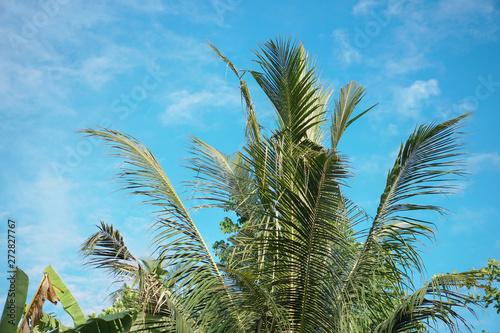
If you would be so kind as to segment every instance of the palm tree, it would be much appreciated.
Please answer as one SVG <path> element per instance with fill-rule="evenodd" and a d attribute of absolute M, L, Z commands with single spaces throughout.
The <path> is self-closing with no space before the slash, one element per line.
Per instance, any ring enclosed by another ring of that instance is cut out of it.
<path fill-rule="evenodd" d="M 422 212 L 447 213 L 444 208 L 421 202 L 433 195 L 446 195 L 458 191 L 457 183 L 464 174 L 461 126 L 466 115 L 443 122 L 418 126 L 400 150 L 394 165 L 389 172 L 376 214 L 373 218 L 343 194 L 343 189 L 352 174 L 346 158 L 337 148 L 344 131 L 371 108 L 352 116 L 366 90 L 354 81 L 341 88 L 331 113 L 329 107 L 333 91 L 321 83 L 313 61 L 300 43 L 279 38 L 263 44 L 255 54 L 261 71 L 240 71 L 214 45 L 209 46 L 238 77 L 247 115 L 244 147 L 230 157 L 197 138 L 191 138 L 190 156 L 186 165 L 198 175 L 187 184 L 204 203 L 196 208 L 218 207 L 235 212 L 244 223 L 230 239 L 223 263 L 217 263 L 191 217 L 185 201 L 181 199 L 151 151 L 133 137 L 107 128 L 83 130 L 84 134 L 101 138 L 111 149 L 111 154 L 125 161 L 116 177 L 120 188 L 143 197 L 153 211 L 153 243 L 159 263 L 144 277 L 144 265 L 129 253 L 116 231 L 106 224 L 84 244 L 83 252 L 92 266 L 105 268 L 119 278 L 128 277 L 139 281 L 135 308 L 145 312 L 161 314 L 165 331 L 184 332 L 419 332 L 442 324 L 453 332 L 473 328 L 456 310 L 463 308 L 473 312 L 460 288 L 478 285 L 480 277 L 472 271 L 435 276 L 419 289 L 413 283 L 413 275 L 424 275 L 424 265 L 418 251 L 422 242 L 434 239 L 435 225 Z M 264 129 L 259 123 L 244 76 L 247 72 L 253 77 L 269 99 L 276 113 L 276 129 Z"/>

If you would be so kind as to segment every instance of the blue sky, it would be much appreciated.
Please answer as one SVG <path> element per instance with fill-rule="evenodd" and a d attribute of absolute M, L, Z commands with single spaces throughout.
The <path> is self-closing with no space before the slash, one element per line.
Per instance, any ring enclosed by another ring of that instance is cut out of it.
<path fill-rule="evenodd" d="M 339 148 L 350 157 L 356 174 L 348 194 L 370 212 L 374 212 L 384 186 L 386 175 L 401 143 L 419 123 L 441 121 L 471 111 L 475 112 L 466 128 L 471 175 L 461 195 L 437 201 L 456 213 L 446 220 L 436 217 L 439 232 L 436 244 L 426 247 L 424 255 L 429 275 L 484 266 L 490 257 L 500 259 L 500 213 L 498 188 L 500 184 L 500 141 L 497 127 L 500 120 L 500 4 L 493 0 L 388 1 L 362 0 L 355 2 L 314 1 L 309 2 L 289 1 L 197 0 L 193 1 L 113 1 L 42 0 L 38 1 L 3 1 L 0 5 L 0 200 L 1 235 L 7 234 L 7 218 L 17 221 L 18 264 L 30 277 L 33 291 L 41 279 L 43 268 L 51 264 L 68 285 L 86 313 L 102 310 L 110 281 L 100 273 L 84 270 L 77 252 L 80 244 L 96 230 L 95 226 L 101 219 L 119 228 L 132 251 L 139 256 L 148 254 L 147 211 L 137 207 L 138 201 L 115 194 L 110 177 L 120 161 L 105 157 L 105 149 L 98 144 L 73 132 L 79 129 L 103 125 L 129 133 L 151 148 L 173 181 L 179 183 L 190 173 L 181 167 L 190 134 L 198 137 L 229 154 L 241 146 L 245 119 L 236 80 L 223 64 L 210 53 L 205 43 L 210 40 L 241 69 L 256 69 L 251 51 L 270 38 L 282 35 L 298 38 L 316 59 L 324 81 L 337 90 L 352 79 L 366 87 L 368 93 L 361 108 L 380 103 L 376 108 L 350 128 Z M 217 230 L 221 212 L 196 212 L 195 217 L 209 245 L 221 237 Z M 271 106 L 248 77 L 260 121 L 270 126 L 273 118 Z M 499 316 L 484 317 L 478 327 L 495 331 L 499 329 Z M 6 297 L 6 263 L 5 259 L 0 273 L 0 303 Z M 7 244 L 5 235 L 0 243 L 5 258 Z"/>

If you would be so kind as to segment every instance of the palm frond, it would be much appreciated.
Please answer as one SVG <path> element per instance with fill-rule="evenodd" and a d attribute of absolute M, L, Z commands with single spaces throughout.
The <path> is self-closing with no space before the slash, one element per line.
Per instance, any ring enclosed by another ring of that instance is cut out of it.
<path fill-rule="evenodd" d="M 347 128 L 349 126 L 355 121 L 377 105 L 374 105 L 351 119 L 351 116 L 355 108 L 361 101 L 365 94 L 365 89 L 356 82 L 352 81 L 340 89 L 339 98 L 335 100 L 335 107 L 332 119 L 331 134 L 331 145 L 333 149 L 336 149 L 342 135 Z"/>
<path fill-rule="evenodd" d="M 413 217 L 406 214 L 417 211 L 428 210 L 443 213 L 444 209 L 438 206 L 407 202 L 411 199 L 433 194 L 453 193 L 456 188 L 453 182 L 464 173 L 461 161 L 462 153 L 461 134 L 456 132 L 465 115 L 440 124 L 420 125 L 401 149 L 394 166 L 389 173 L 386 188 L 381 198 L 381 202 L 362 247 L 350 260 L 349 273 L 345 280 L 344 287 L 345 295 L 356 295 L 360 299 L 367 299 L 361 293 L 367 292 L 363 286 L 375 280 L 385 281 L 386 285 L 385 289 L 395 292 L 393 297 L 403 290 L 412 288 L 413 271 L 423 274 L 423 264 L 419 254 L 421 239 L 432 238 L 434 233 L 433 223 L 420 217 Z M 384 294 L 372 295 L 373 301 L 368 306 L 377 308 L 380 298 L 384 298 Z"/>
<path fill-rule="evenodd" d="M 328 111 L 328 107 L 330 103 L 333 93 L 333 89 L 320 84 L 320 78 L 318 74 L 314 76 L 317 83 L 314 88 L 315 92 L 313 100 L 314 100 L 315 106 L 309 120 L 314 124 L 306 132 L 306 137 L 311 141 L 319 145 L 323 145 L 323 142 L 327 135 L 325 128 L 325 124 L 324 120 Z M 304 76 L 312 70 L 313 72 L 317 66 L 316 62 L 305 49 L 303 45 L 299 45 L 299 49 L 301 58 L 300 61 L 306 64 L 302 74 Z"/>
<path fill-rule="evenodd" d="M 465 175 L 464 163 L 461 159 L 463 153 L 462 134 L 456 131 L 462 126 L 461 121 L 471 114 L 464 115 L 439 124 L 420 125 L 410 137 L 404 146 L 402 145 L 395 163 L 388 175 L 386 187 L 381 197 L 381 201 L 375 219 L 379 221 L 385 221 L 396 213 L 407 211 L 428 210 L 439 212 L 445 212 L 442 208 L 430 205 L 423 205 L 402 202 L 417 196 L 433 194 L 454 194 L 460 188 L 453 184 L 457 180 L 457 176 L 461 177 Z"/>
<path fill-rule="evenodd" d="M 99 230 L 87 239 L 82 245 L 80 249 L 80 253 L 85 260 L 86 264 L 94 268 L 104 269 L 116 277 L 123 278 L 131 278 L 136 275 L 140 268 L 140 262 L 130 253 L 123 240 L 118 230 L 114 229 L 112 225 L 107 224 L 101 221 L 101 225 L 97 226 Z"/>
<path fill-rule="evenodd" d="M 97 136 L 110 146 L 110 155 L 125 160 L 117 175 L 117 181 L 122 190 L 128 191 L 132 194 L 146 197 L 144 202 L 156 209 L 155 213 L 153 244 L 159 246 L 160 251 L 165 252 L 171 251 L 170 247 L 184 248 L 184 256 L 188 255 L 187 259 L 195 259 L 202 263 L 223 282 L 222 278 L 208 248 L 180 198 L 160 165 L 150 150 L 131 136 L 105 128 L 101 130 L 86 129 L 81 132 L 89 136 Z M 166 240 L 170 241 L 169 246 L 163 245 Z"/>
<path fill-rule="evenodd" d="M 238 212 L 242 216 L 248 217 L 253 214 L 252 212 L 258 209 L 258 205 L 255 201 L 255 187 L 252 183 L 252 173 L 240 152 L 236 152 L 232 157 L 216 149 L 199 139 L 191 136 L 191 152 L 194 157 L 186 159 L 188 168 L 196 172 L 196 176 L 193 180 L 186 182 L 191 189 L 200 194 L 193 199 L 203 200 L 204 203 L 198 207 L 218 207 L 226 209 L 230 207 L 232 211 Z"/>
<path fill-rule="evenodd" d="M 153 233 L 153 243 L 157 248 L 159 255 L 165 258 L 167 265 L 176 266 L 177 270 L 172 278 L 176 281 L 177 296 L 186 300 L 185 308 L 187 312 L 200 311 L 198 321 L 206 321 L 210 324 L 204 316 L 208 316 L 212 313 L 208 309 L 201 311 L 203 305 L 216 293 L 222 302 L 231 303 L 231 297 L 228 293 L 224 280 L 208 248 L 180 198 L 159 163 L 149 149 L 132 137 L 109 129 L 104 128 L 100 130 L 89 129 L 81 131 L 87 135 L 99 137 L 111 147 L 110 155 L 125 159 L 117 174 L 117 181 L 122 190 L 129 191 L 131 194 L 145 196 L 144 203 L 154 208 Z"/>
<path fill-rule="evenodd" d="M 251 71 L 252 75 L 263 90 L 273 105 L 278 117 L 279 132 L 286 133 L 292 136 L 295 143 L 307 138 L 307 132 L 312 130 L 325 121 L 324 109 L 319 99 L 322 95 L 323 101 L 327 95 L 321 93 L 321 85 L 318 84 L 315 69 L 310 67 L 302 47 L 290 40 L 278 38 L 276 42 L 272 40 L 265 43 L 259 50 L 254 52 L 258 59 L 257 63 L 261 66 L 262 72 Z"/>
<path fill-rule="evenodd" d="M 342 261 L 339 249 L 348 242 L 344 224 L 338 223 L 341 217 L 336 213 L 343 210 L 335 208 L 343 204 L 338 185 L 348 176 L 344 165 L 335 152 L 330 150 L 316 151 L 298 147 L 287 149 L 279 149 L 283 146 L 293 145 L 293 142 L 281 143 L 278 147 L 273 139 L 266 139 L 262 145 L 255 145 L 248 147 L 245 155 L 258 180 L 258 196 L 267 219 L 249 222 L 245 232 L 251 229 L 257 231 L 246 241 L 239 235 L 241 254 L 249 259 L 243 264 L 273 282 L 272 288 L 276 290 L 276 303 L 287 311 L 287 315 L 292 331 L 314 332 L 318 330 L 331 331 L 337 328 L 334 318 L 335 305 L 331 297 L 336 294 L 333 285 L 339 279 L 333 265 Z M 267 261 L 265 265 L 259 265 L 263 261 Z M 281 140 L 288 140 L 285 135 Z"/>
<path fill-rule="evenodd" d="M 467 331 L 472 332 L 473 328 L 463 316 L 457 311 L 460 309 L 465 309 L 477 317 L 473 308 L 468 305 L 468 295 L 461 293 L 460 289 L 467 285 L 474 285 L 478 283 L 478 276 L 471 272 L 447 274 L 434 276 L 431 281 L 410 295 L 406 296 L 400 300 L 400 304 L 394 308 L 393 313 L 384 321 L 378 325 L 374 332 L 380 333 L 385 332 L 407 332 L 410 330 L 421 329 L 424 322 L 427 327 L 433 327 L 437 332 L 438 324 L 443 325 L 451 332 L 462 332 L 461 327 L 464 327 Z M 480 304 L 473 304 L 477 306 Z"/>
<path fill-rule="evenodd" d="M 366 241 L 366 245 L 376 239 L 381 241 L 386 240 L 392 241 L 390 250 L 400 256 L 400 264 L 406 267 L 413 268 L 421 273 L 422 267 L 420 258 L 414 245 L 418 244 L 417 237 L 432 238 L 434 234 L 433 223 L 420 217 L 417 218 L 407 214 L 419 211 L 432 211 L 442 214 L 446 213 L 445 209 L 438 206 L 409 201 L 420 197 L 439 194 L 444 195 L 456 193 L 460 189 L 456 184 L 466 173 L 464 169 L 462 135 L 458 130 L 462 125 L 461 121 L 470 114 L 467 114 L 439 124 L 422 125 L 418 127 L 408 140 L 404 146 L 402 145 L 394 166 L 388 174 L 387 184 L 383 194 L 371 229 Z"/>
<path fill-rule="evenodd" d="M 240 89 L 242 98 L 245 102 L 247 114 L 246 135 L 251 141 L 260 142 L 261 138 L 261 133 L 260 126 L 258 122 L 254 107 L 254 104 L 252 99 L 247 85 L 245 80 L 242 79 L 245 73 L 241 74 L 233 63 L 226 57 L 222 53 L 218 48 L 211 43 L 208 43 L 208 45 L 214 53 L 216 55 L 229 67 L 238 78 L 240 82 Z"/>

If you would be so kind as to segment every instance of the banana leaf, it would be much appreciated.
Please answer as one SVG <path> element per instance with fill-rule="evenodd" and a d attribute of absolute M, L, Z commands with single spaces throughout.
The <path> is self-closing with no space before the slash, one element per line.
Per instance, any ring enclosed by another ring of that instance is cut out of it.
<path fill-rule="evenodd" d="M 11 282 L 0 323 L 0 332 L 5 333 L 15 333 L 17 330 L 18 324 L 22 316 L 25 306 L 28 292 L 29 282 L 28 276 L 19 268 L 15 268 L 12 272 L 8 279 Z"/>
<path fill-rule="evenodd" d="M 124 333 L 129 332 L 132 326 L 132 317 L 128 311 L 118 313 L 106 315 L 106 316 L 95 318 L 90 319 L 82 325 L 63 332 L 65 333 L 93 333 L 97 332 L 102 333 Z"/>
<path fill-rule="evenodd" d="M 56 293 L 62 304 L 65 311 L 73 318 L 74 326 L 76 327 L 85 323 L 86 319 L 80 307 L 75 299 L 67 287 L 62 280 L 51 266 L 45 267 L 44 273 L 48 273 L 50 278 L 51 283 L 56 287 Z"/>

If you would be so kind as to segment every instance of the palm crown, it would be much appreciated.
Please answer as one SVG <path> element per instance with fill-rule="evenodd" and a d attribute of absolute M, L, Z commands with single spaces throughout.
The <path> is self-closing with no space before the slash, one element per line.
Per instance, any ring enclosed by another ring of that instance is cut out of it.
<path fill-rule="evenodd" d="M 244 147 L 230 157 L 199 139 L 192 137 L 187 167 L 196 171 L 197 176 L 187 183 L 203 201 L 202 207 L 218 207 L 236 212 L 243 223 L 229 239 L 222 263 L 217 263 L 199 232 L 186 207 L 151 151 L 131 136 L 107 128 L 83 130 L 88 135 L 100 137 L 111 147 L 111 154 L 125 160 L 117 175 L 118 184 L 122 189 L 141 196 L 153 210 L 153 243 L 158 259 L 156 264 L 140 261 L 130 254 L 117 230 L 104 222 L 81 248 L 90 265 L 107 269 L 119 278 L 129 278 L 136 283 L 134 301 L 128 306 L 151 315 L 145 322 L 146 328 L 158 327 L 171 332 L 419 332 L 440 323 L 453 331 L 471 327 L 455 309 L 463 307 L 471 310 L 459 288 L 477 284 L 479 277 L 472 272 L 438 275 L 419 289 L 412 284 L 412 276 L 423 272 L 424 266 L 419 254 L 422 239 L 433 239 L 435 226 L 418 211 L 446 212 L 443 208 L 423 203 L 428 195 L 453 193 L 457 190 L 456 183 L 464 173 L 462 162 L 462 134 L 458 131 L 466 115 L 443 122 L 418 126 L 402 148 L 388 176 L 375 217 L 371 217 L 342 193 L 344 186 L 352 173 L 345 157 L 336 149 L 344 131 L 368 109 L 353 115 L 366 90 L 354 81 L 341 88 L 330 113 L 332 90 L 321 84 L 314 63 L 301 44 L 285 39 L 267 41 L 255 54 L 261 71 L 239 71 L 214 45 L 209 46 L 238 77 L 247 117 Z M 269 99 L 276 113 L 276 128 L 266 131 L 260 126 L 248 88 L 242 77 L 249 72 Z"/>

